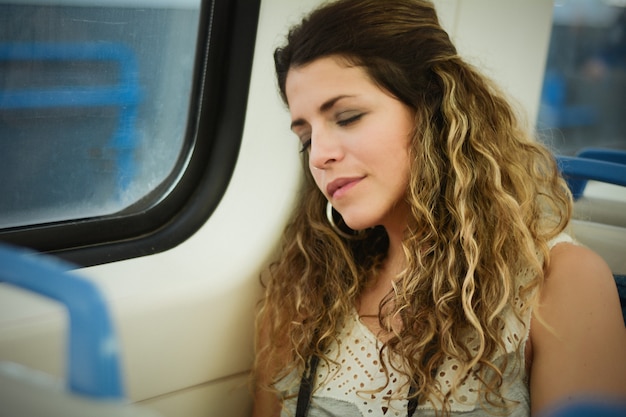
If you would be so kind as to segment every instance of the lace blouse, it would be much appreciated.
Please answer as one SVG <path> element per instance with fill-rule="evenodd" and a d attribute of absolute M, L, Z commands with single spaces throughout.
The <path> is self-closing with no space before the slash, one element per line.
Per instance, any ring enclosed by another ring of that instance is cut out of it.
<path fill-rule="evenodd" d="M 337 343 L 331 345 L 326 353 L 336 364 L 320 361 L 315 378 L 315 383 L 308 414 L 309 417 L 354 416 L 407 416 L 408 377 L 393 370 L 394 366 L 387 366 L 388 377 L 380 362 L 380 352 L 381 343 L 370 329 L 360 321 L 355 311 L 345 322 L 339 332 Z M 506 409 L 504 415 L 519 417 L 530 415 L 530 403 L 527 377 L 524 364 L 518 358 L 524 358 L 524 350 L 529 334 L 531 312 L 528 308 L 521 322 L 510 308 L 504 312 L 505 329 L 503 334 L 505 350 L 502 354 L 507 360 L 501 392 L 511 405 Z M 481 381 L 471 373 L 448 400 L 452 416 L 483 416 L 490 411 L 501 416 L 503 410 L 488 404 L 481 393 Z M 460 364 L 455 358 L 448 358 L 438 369 L 436 380 L 444 393 L 450 392 L 455 379 L 459 377 Z M 436 416 L 435 411 L 443 406 L 433 398 L 431 401 L 420 401 L 414 416 Z M 280 417 L 295 416 L 296 398 L 286 400 Z M 573 242 L 568 235 L 562 234 L 550 243 L 550 248 L 561 242 Z M 388 351 L 384 349 L 382 359 L 387 365 L 391 364 Z M 470 349 L 478 345 L 470 336 L 467 343 Z M 524 302 L 517 296 L 515 308 L 520 308 Z M 521 284 L 531 277 L 525 276 L 520 279 Z"/>

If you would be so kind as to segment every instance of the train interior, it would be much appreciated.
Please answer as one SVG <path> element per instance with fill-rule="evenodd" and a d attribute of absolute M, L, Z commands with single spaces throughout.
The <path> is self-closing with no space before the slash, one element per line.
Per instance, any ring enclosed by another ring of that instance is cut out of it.
<path fill-rule="evenodd" d="M 259 275 L 275 255 L 301 179 L 298 144 L 289 130 L 289 116 L 277 93 L 272 56 L 288 29 L 321 0 L 130 0 L 0 1 L 0 191 L 0 364 L 0 416 L 160 416 L 164 417 L 249 416 L 253 407 L 249 373 L 254 359 L 254 316 L 262 290 Z M 463 56 L 497 81 L 518 105 L 532 129 L 553 148 L 576 199 L 572 233 L 581 242 L 601 254 L 613 270 L 622 302 L 626 303 L 626 124 L 626 3 L 614 0 L 549 1 L 434 0 L 441 20 Z"/>

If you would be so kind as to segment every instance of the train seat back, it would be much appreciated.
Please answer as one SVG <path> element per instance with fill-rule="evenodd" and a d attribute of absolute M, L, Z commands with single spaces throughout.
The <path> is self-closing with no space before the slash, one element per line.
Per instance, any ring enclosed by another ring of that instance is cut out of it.
<path fill-rule="evenodd" d="M 106 304 L 97 287 L 87 280 L 66 272 L 71 266 L 44 256 L 7 246 L 0 246 L 0 281 L 34 292 L 62 303 L 66 306 L 69 320 L 67 363 L 67 380 L 65 384 L 49 375 L 12 362 L 0 362 L 0 416 L 99 416 L 158 417 L 152 411 L 134 406 L 125 400 L 116 334 L 109 316 Z"/>

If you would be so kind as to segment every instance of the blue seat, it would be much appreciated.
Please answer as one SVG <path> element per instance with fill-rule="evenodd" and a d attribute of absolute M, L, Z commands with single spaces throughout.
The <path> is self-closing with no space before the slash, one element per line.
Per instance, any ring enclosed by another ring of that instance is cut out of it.
<path fill-rule="evenodd" d="M 618 290 L 623 315 L 625 323 L 626 324 L 626 275 L 618 275 L 614 275 L 614 276 Z"/>
<path fill-rule="evenodd" d="M 93 283 L 74 274 L 66 273 L 74 267 L 50 257 L 0 244 L 0 281 L 28 290 L 60 302 L 67 307 L 69 321 L 66 390 L 60 391 L 52 384 L 39 373 L 11 362 L 0 362 L 0 402 L 3 415 L 76 416 L 80 415 L 101 416 L 106 415 L 156 417 L 152 411 L 135 407 L 129 404 L 125 397 L 116 335 L 108 311 L 106 303 L 99 290 Z"/>
<path fill-rule="evenodd" d="M 626 416 L 626 403 L 608 402 L 604 402 L 588 400 L 583 402 L 576 402 L 558 407 L 547 413 L 542 414 L 541 417 L 622 417 Z"/>

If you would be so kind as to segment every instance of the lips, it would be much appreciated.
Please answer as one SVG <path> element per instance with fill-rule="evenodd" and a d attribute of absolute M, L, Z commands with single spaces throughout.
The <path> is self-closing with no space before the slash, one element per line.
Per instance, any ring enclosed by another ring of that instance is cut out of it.
<path fill-rule="evenodd" d="M 328 184 L 326 189 L 327 193 L 330 197 L 335 197 L 336 194 L 342 191 L 346 191 L 354 185 L 361 181 L 362 177 L 349 177 L 351 178 L 345 177 L 347 178 L 339 178 L 334 180 Z"/>

